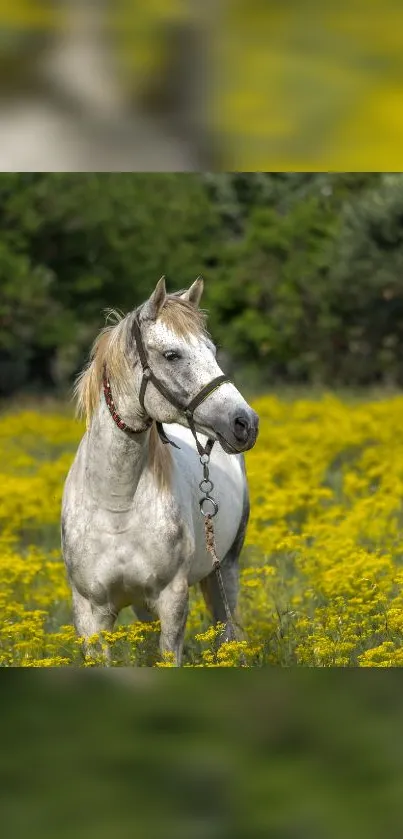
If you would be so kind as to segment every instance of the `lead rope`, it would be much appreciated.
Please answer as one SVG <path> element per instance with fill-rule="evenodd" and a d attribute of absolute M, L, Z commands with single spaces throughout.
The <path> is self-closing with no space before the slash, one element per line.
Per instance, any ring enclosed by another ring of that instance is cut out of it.
<path fill-rule="evenodd" d="M 227 597 L 221 571 L 220 560 L 218 559 L 215 540 L 213 519 L 218 512 L 218 504 L 210 494 L 214 487 L 214 485 L 209 476 L 209 467 L 210 458 L 209 454 L 205 453 L 200 458 L 200 462 L 203 467 L 203 479 L 198 485 L 204 497 L 199 500 L 200 511 L 204 518 L 206 548 L 212 557 L 213 570 L 215 571 L 226 616 L 229 639 L 236 640 L 237 636 L 234 620 L 232 616 Z M 205 509 L 206 502 L 212 506 L 210 511 Z"/>

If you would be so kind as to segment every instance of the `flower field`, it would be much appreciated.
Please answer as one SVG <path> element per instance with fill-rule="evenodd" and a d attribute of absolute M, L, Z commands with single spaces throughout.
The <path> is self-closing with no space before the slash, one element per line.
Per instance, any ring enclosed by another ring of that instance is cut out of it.
<path fill-rule="evenodd" d="M 183 665 L 192 667 L 281 665 L 330 666 L 394 666 L 403 664 L 402 632 L 403 628 L 403 396 L 368 402 L 347 401 L 328 395 L 318 399 L 282 400 L 268 396 L 253 403 L 262 420 L 258 444 L 247 456 L 252 513 L 242 560 L 239 617 L 245 640 L 217 647 L 214 641 L 218 630 L 211 628 L 199 590 L 193 590 Z M 66 412 L 52 413 L 45 409 L 41 412 L 25 411 L 4 412 L 0 418 L 0 661 L 3 666 L 57 666 L 83 664 L 82 650 L 71 623 L 70 594 L 60 553 L 59 518 L 63 482 L 84 428 Z M 103 633 L 112 651 L 113 664 L 148 666 L 157 663 L 158 624 L 134 623 L 130 610 L 124 610 L 113 633 Z"/>

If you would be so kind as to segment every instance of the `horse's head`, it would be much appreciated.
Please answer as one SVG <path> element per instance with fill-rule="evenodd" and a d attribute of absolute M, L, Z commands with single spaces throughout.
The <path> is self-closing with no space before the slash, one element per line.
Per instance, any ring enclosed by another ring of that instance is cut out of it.
<path fill-rule="evenodd" d="M 150 370 L 143 401 L 146 413 L 155 420 L 164 423 L 178 423 L 184 426 L 189 426 L 185 408 L 211 383 L 223 373 L 216 361 L 216 350 L 204 326 L 204 314 L 198 309 L 203 289 L 203 281 L 199 277 L 187 291 L 168 295 L 165 286 L 165 281 L 162 277 L 152 294 L 136 316 L 141 337 L 136 336 L 136 327 L 133 328 L 133 348 L 139 350 L 139 341 L 144 349 L 142 364 L 135 364 L 136 388 L 140 394 L 144 366 Z M 219 441 L 225 451 L 231 454 L 246 451 L 254 446 L 258 432 L 258 417 L 231 382 L 220 382 L 193 410 L 193 422 L 197 431 Z"/>

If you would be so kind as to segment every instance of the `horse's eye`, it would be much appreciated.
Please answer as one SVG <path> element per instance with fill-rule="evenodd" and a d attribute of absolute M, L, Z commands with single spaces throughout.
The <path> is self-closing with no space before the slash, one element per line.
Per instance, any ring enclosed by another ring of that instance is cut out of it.
<path fill-rule="evenodd" d="M 172 361 L 177 360 L 181 357 L 179 353 L 176 351 L 171 350 L 173 351 L 168 351 L 164 353 L 164 357 L 169 361 Z"/>

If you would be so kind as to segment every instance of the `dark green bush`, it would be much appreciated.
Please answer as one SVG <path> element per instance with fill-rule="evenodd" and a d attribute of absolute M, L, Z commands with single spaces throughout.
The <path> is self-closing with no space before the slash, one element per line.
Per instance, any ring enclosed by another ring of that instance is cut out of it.
<path fill-rule="evenodd" d="M 95 174 L 16 174 L 0 174 L 0 393 L 29 388 L 66 388 L 85 359 L 93 338 L 103 323 L 102 309 L 111 306 L 127 311 L 145 299 L 163 272 L 171 290 L 188 285 L 201 272 L 206 278 L 205 306 L 210 310 L 210 327 L 225 353 L 229 367 L 261 386 L 279 382 L 323 383 L 329 386 L 366 384 L 375 382 L 400 383 L 403 330 L 403 175 L 353 173 Z"/>

